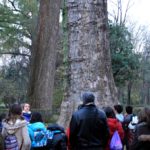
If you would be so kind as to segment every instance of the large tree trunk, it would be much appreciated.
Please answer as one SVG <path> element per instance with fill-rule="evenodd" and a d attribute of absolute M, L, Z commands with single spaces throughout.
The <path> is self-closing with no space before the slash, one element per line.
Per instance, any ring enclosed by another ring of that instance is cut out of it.
<path fill-rule="evenodd" d="M 96 104 L 100 107 L 106 105 L 110 105 L 118 101 L 117 98 L 117 93 L 112 74 L 111 64 L 111 60 L 109 48 L 108 31 L 107 22 L 108 24 L 107 11 L 107 0 L 67 0 L 68 20 L 68 36 L 69 42 L 68 46 L 69 56 L 69 68 L 70 70 L 68 74 L 69 78 L 69 82 L 66 100 L 62 102 L 60 118 L 59 117 L 58 123 L 66 127 L 71 117 L 72 112 L 76 109 L 80 101 L 81 94 L 85 91 L 91 91 L 95 94 L 96 98 Z"/>
<path fill-rule="evenodd" d="M 31 60 L 31 64 L 30 81 L 29 85 L 30 85 L 28 92 L 29 98 L 32 108 L 38 108 L 51 109 L 52 107 L 53 90 L 54 82 L 55 68 L 56 54 L 56 50 L 59 27 L 59 19 L 60 5 L 61 1 L 59 0 L 41 0 L 40 2 L 39 17 L 37 29 L 37 33 L 36 38 L 33 44 L 33 48 Z"/>

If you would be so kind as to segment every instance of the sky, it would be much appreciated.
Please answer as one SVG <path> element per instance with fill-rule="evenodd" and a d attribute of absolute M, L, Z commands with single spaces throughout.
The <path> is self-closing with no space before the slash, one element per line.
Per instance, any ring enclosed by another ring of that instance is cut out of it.
<path fill-rule="evenodd" d="M 138 22 L 139 24 L 144 25 L 149 25 L 150 27 L 150 0 L 134 0 L 134 3 L 132 7 L 131 8 L 129 14 L 130 12 L 130 18 L 132 21 L 132 19 Z"/>
<path fill-rule="evenodd" d="M 129 22 L 135 22 L 139 25 L 142 25 L 149 26 L 149 30 L 150 28 L 150 0 L 130 0 L 130 9 L 129 8 L 127 15 L 128 13 L 128 18 L 127 18 Z M 117 0 L 108 0 L 108 11 L 112 11 L 112 10 L 116 9 L 115 6 L 115 4 L 112 4 L 117 2 Z M 127 6 L 127 3 L 129 0 L 122 0 L 123 9 L 124 13 Z"/>

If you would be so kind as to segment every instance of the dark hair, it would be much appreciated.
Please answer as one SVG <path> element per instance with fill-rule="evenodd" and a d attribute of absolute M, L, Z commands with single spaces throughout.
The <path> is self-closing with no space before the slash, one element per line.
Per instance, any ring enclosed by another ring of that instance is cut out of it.
<path fill-rule="evenodd" d="M 86 103 L 94 102 L 95 98 L 94 94 L 91 92 L 85 92 L 82 96 L 83 104 L 88 104 Z"/>
<path fill-rule="evenodd" d="M 116 118 L 115 115 L 114 110 L 110 107 L 106 107 L 105 106 L 104 111 L 106 114 L 107 118 Z"/>
<path fill-rule="evenodd" d="M 22 112 L 22 108 L 20 104 L 12 104 L 9 109 L 8 118 L 7 116 L 6 121 L 13 120 L 13 122 L 15 122 L 17 118 L 24 120 L 22 119 L 25 119 L 21 116 Z"/>
<path fill-rule="evenodd" d="M 138 115 L 139 123 L 142 122 L 146 122 L 150 128 L 150 108 L 144 107 L 146 108 L 144 108 L 140 111 Z"/>
<path fill-rule="evenodd" d="M 11 104 L 9 111 L 9 115 L 21 115 L 22 114 L 22 110 L 21 105 L 17 104 L 13 104 L 12 106 Z"/>
<path fill-rule="evenodd" d="M 127 114 L 132 114 L 133 112 L 133 107 L 131 106 L 126 106 L 125 110 L 126 108 L 126 111 Z"/>
<path fill-rule="evenodd" d="M 114 109 L 118 112 L 116 113 L 120 113 L 118 114 L 122 113 L 123 109 L 122 105 L 114 105 Z"/>
<path fill-rule="evenodd" d="M 38 112 L 34 112 L 31 114 L 31 118 L 30 123 L 41 122 L 43 122 L 42 115 Z"/>

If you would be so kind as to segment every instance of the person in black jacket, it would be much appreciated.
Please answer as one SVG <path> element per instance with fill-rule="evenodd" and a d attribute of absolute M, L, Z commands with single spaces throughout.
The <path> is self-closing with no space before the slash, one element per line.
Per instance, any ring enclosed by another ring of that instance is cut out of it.
<path fill-rule="evenodd" d="M 132 150 L 150 150 L 150 108 L 143 108 L 145 109 L 141 110 L 138 116 L 139 122 L 136 126 L 134 134 L 134 138 L 132 143 L 131 144 L 129 149 Z"/>
<path fill-rule="evenodd" d="M 97 108 L 94 103 L 95 97 L 92 92 L 85 92 L 82 97 L 83 103 L 82 107 L 79 108 L 72 116 L 70 123 L 70 133 L 69 138 L 71 150 L 103 150 L 107 144 L 109 136 L 109 131 L 106 119 L 106 116 L 104 112 L 98 109 Z"/>

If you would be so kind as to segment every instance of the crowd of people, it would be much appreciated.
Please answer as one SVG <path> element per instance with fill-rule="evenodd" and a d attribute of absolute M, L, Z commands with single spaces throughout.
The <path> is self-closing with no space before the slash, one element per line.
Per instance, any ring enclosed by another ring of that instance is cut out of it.
<path fill-rule="evenodd" d="M 8 115 L 1 115 L 0 122 L 1 132 L 1 136 L 4 141 L 0 143 L 0 150 L 11 150 L 150 150 L 150 108 L 142 108 L 136 116 L 133 112 L 133 106 L 126 106 L 125 109 L 125 113 L 124 113 L 122 105 L 117 104 L 112 107 L 108 106 L 101 109 L 95 105 L 95 95 L 91 92 L 85 92 L 82 96 L 82 105 L 78 106 L 78 110 L 73 113 L 69 124 L 65 132 L 65 129 L 57 124 L 49 125 L 45 124 L 42 118 L 42 115 L 38 112 L 30 112 L 30 105 L 26 103 L 22 106 L 18 104 L 14 104 L 10 107 Z M 119 137 L 121 147 L 115 148 L 113 149 L 112 147 L 115 143 L 112 144 L 112 139 L 114 140 L 115 135 L 116 131 Z M 14 142 L 10 144 L 8 141 L 12 141 Z M 54 141 L 53 139 L 57 139 Z M 40 142 L 36 141 L 40 140 Z"/>

